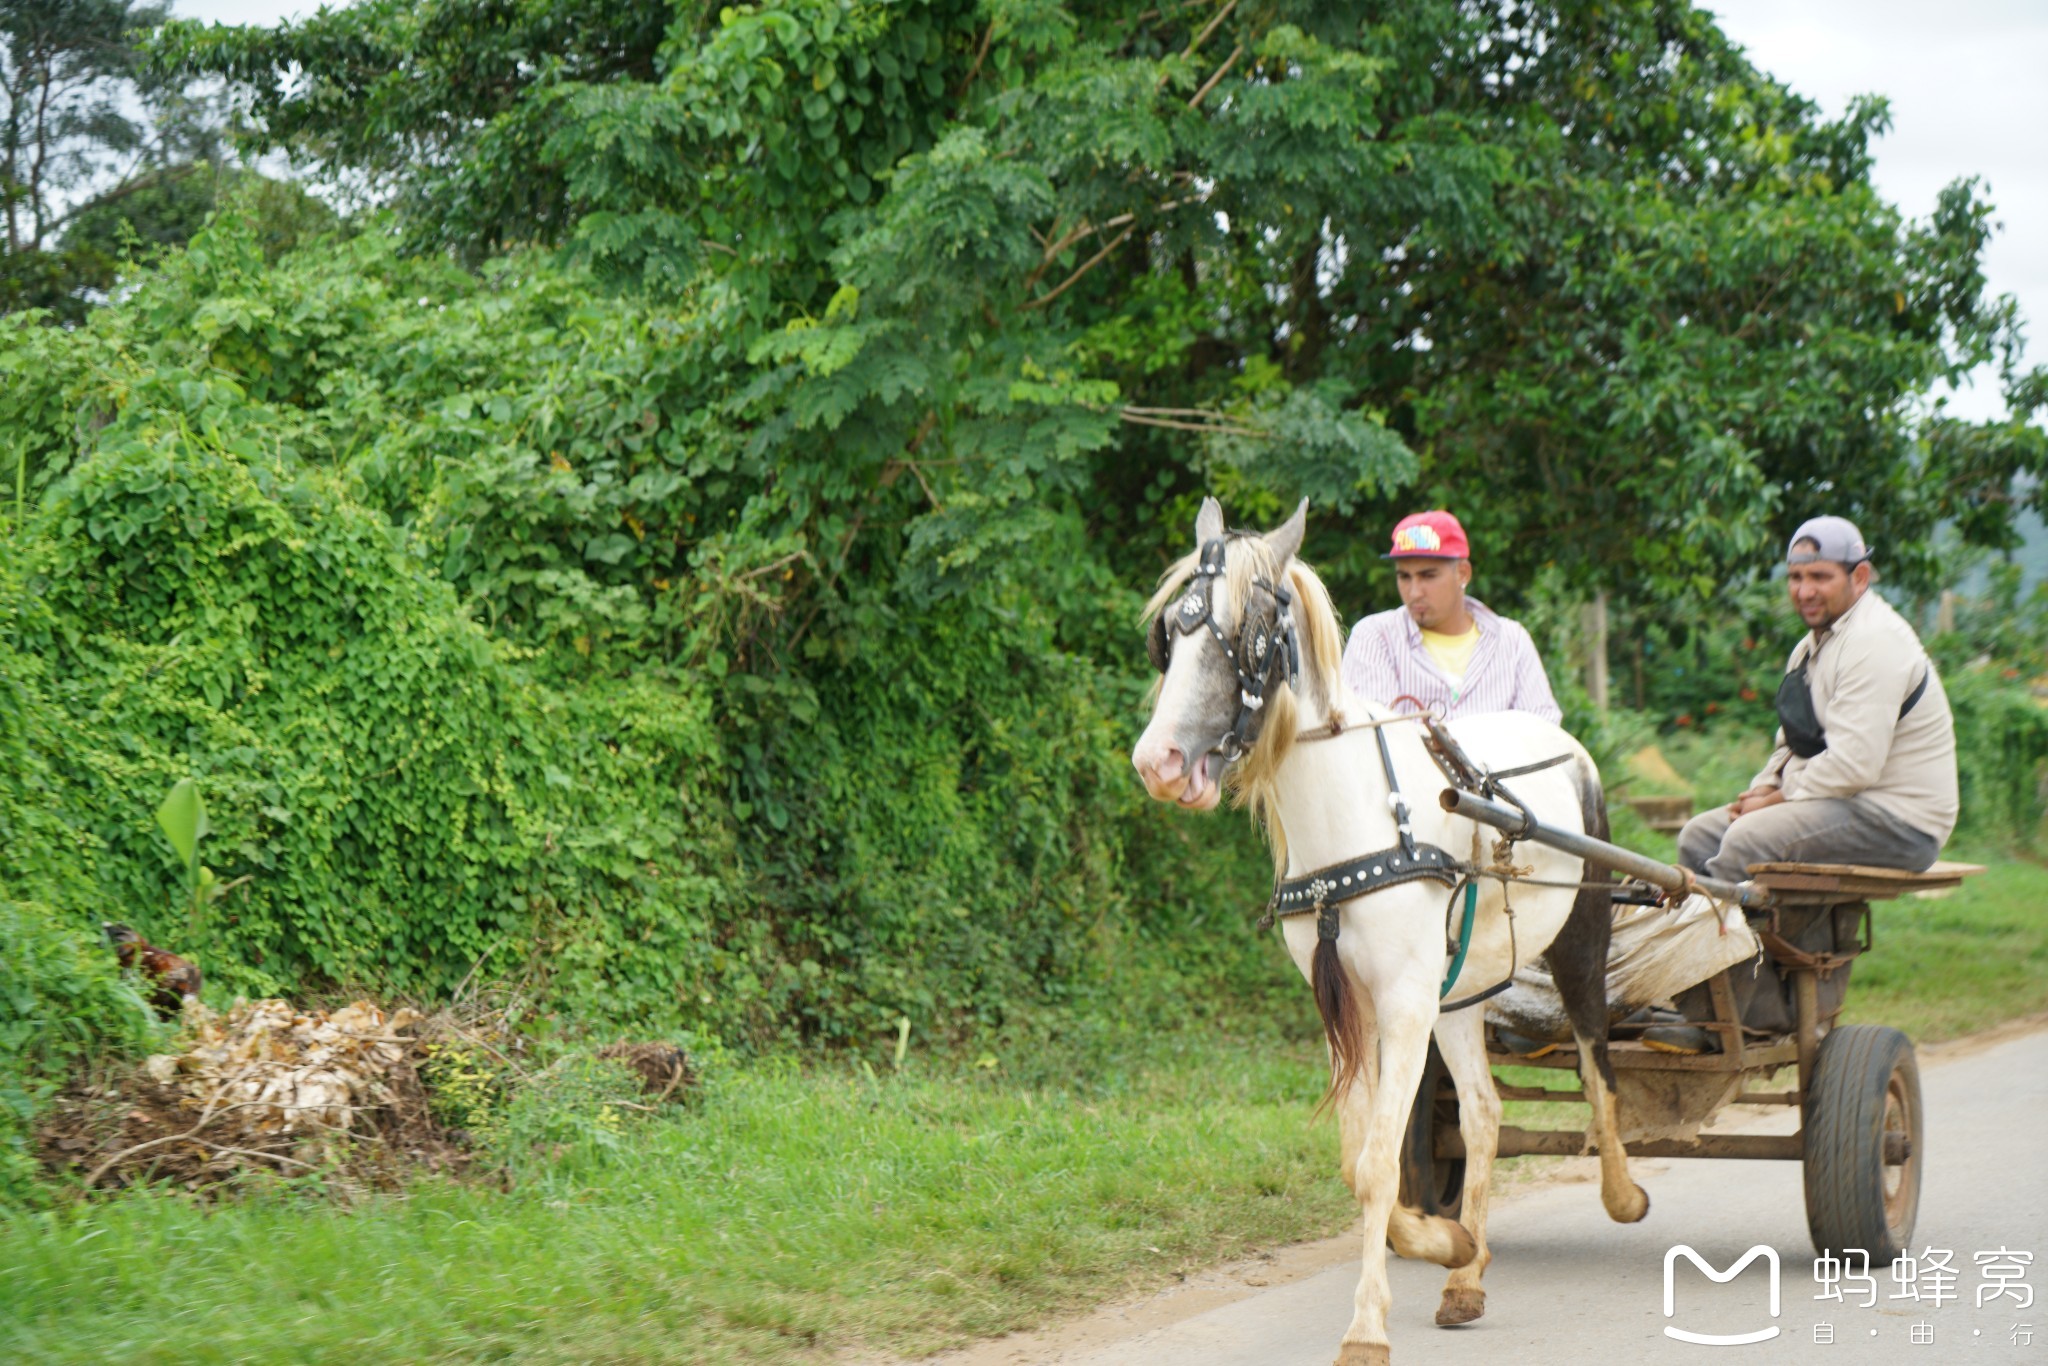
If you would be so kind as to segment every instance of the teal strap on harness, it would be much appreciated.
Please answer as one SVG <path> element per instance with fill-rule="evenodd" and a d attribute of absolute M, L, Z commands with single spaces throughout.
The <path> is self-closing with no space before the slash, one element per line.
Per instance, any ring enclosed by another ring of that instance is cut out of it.
<path fill-rule="evenodd" d="M 1468 878 L 1464 886 L 1464 907 L 1456 950 L 1440 992 L 1440 1001 L 1447 997 L 1457 981 L 1468 954 L 1475 917 L 1477 887 L 1476 880 Z"/>

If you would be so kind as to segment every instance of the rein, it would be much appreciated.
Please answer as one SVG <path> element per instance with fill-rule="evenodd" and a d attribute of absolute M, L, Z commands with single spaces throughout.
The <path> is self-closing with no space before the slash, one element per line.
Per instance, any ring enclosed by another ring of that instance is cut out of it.
<path fill-rule="evenodd" d="M 1428 710 L 1418 710 L 1360 722 L 1350 722 L 1340 715 L 1334 717 L 1324 725 L 1297 731 L 1295 743 L 1307 743 L 1337 739 L 1353 731 L 1376 729 L 1411 720 L 1429 720 L 1436 714 Z"/>

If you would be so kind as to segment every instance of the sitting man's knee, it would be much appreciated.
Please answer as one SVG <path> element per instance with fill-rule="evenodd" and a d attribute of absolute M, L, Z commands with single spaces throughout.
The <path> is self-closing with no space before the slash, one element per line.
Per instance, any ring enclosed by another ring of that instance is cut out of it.
<path fill-rule="evenodd" d="M 1702 871 L 1708 861 L 1714 858 L 1721 848 L 1731 826 L 1725 809 L 1717 808 L 1693 817 L 1680 831 L 1677 842 L 1680 863 L 1696 871 Z"/>
<path fill-rule="evenodd" d="M 1747 877 L 1747 868 L 1753 864 L 1782 860 L 1786 856 L 1766 830 L 1743 829 L 1739 824 L 1732 827 L 1722 841 L 1714 861 L 1732 881 Z"/>

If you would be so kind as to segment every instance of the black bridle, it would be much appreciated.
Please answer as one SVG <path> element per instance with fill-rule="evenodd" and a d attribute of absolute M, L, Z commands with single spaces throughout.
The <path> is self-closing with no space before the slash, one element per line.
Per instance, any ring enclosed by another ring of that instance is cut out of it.
<path fill-rule="evenodd" d="M 1183 597 L 1153 620 L 1147 650 L 1154 668 L 1163 674 L 1169 665 L 1175 639 L 1205 628 L 1223 650 L 1237 678 L 1240 708 L 1232 726 L 1213 747 L 1227 765 L 1242 757 L 1255 744 L 1262 726 L 1266 697 L 1278 671 L 1285 669 L 1285 682 L 1294 683 L 1300 672 L 1300 649 L 1297 629 L 1291 613 L 1292 597 L 1286 587 L 1255 579 L 1253 586 L 1273 601 L 1272 611 L 1254 611 L 1248 602 L 1239 636 L 1233 643 L 1217 621 L 1214 601 L 1225 580 L 1226 542 L 1248 533 L 1229 533 L 1202 545 L 1196 570 Z"/>

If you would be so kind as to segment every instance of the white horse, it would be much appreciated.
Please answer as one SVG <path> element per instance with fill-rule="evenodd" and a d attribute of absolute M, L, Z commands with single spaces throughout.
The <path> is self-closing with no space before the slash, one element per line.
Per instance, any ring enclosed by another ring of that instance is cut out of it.
<path fill-rule="evenodd" d="M 1195 524 L 1197 550 L 1168 570 L 1148 608 L 1154 663 L 1163 671 L 1152 716 L 1131 757 L 1151 797 L 1201 811 L 1215 807 L 1225 773 L 1237 799 L 1261 822 L 1275 855 L 1276 878 L 1294 879 L 1380 851 L 1408 858 L 1429 847 L 1482 869 L 1510 861 L 1527 878 L 1562 888 L 1480 877 L 1476 919 L 1452 1002 L 1507 980 L 1517 965 L 1545 954 L 1571 1019 L 1601 1167 L 1603 1205 L 1617 1222 L 1641 1220 L 1649 1199 L 1627 1174 L 1606 1047 L 1605 968 L 1612 906 L 1606 891 L 1573 888 L 1590 877 L 1581 860 L 1532 842 L 1496 852 L 1497 832 L 1442 812 L 1436 799 L 1446 779 L 1425 748 L 1422 725 L 1345 693 L 1339 675 L 1342 633 L 1324 586 L 1298 555 L 1307 505 L 1271 534 L 1226 533 L 1219 504 L 1206 499 Z M 1340 1115 L 1343 1175 L 1364 1208 L 1363 1272 L 1336 1366 L 1385 1366 L 1390 1358 L 1385 1247 L 1452 1268 L 1435 1321 L 1442 1326 L 1468 1322 L 1483 1314 L 1487 1198 L 1502 1109 L 1485 1057 L 1481 1009 L 1440 1010 L 1461 894 L 1428 877 L 1357 893 L 1331 890 L 1325 915 L 1281 913 L 1286 948 L 1316 993 L 1332 1061 L 1328 1095 Z M 1450 729 L 1469 756 L 1499 772 L 1567 754 L 1567 761 L 1514 779 L 1511 788 L 1546 827 L 1606 836 L 1604 809 L 1594 762 L 1565 731 L 1531 715 L 1510 713 L 1461 719 Z M 1461 1224 L 1398 1205 L 1399 1151 L 1433 1034 L 1456 1085 L 1466 1155 Z M 1402 843 L 1378 737 L 1411 813 L 1413 849 Z"/>

